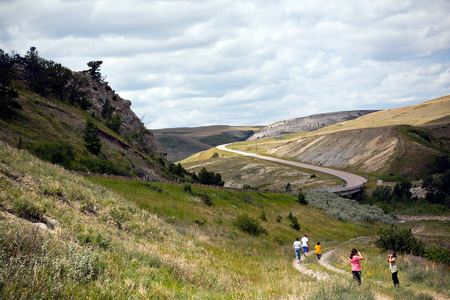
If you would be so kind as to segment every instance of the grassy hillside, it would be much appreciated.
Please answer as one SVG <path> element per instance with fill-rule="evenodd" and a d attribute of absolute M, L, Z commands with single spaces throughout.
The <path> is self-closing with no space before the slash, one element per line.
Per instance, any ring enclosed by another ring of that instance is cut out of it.
<path fill-rule="evenodd" d="M 362 289 L 357 289 L 341 278 L 334 276 L 332 282 L 324 283 L 292 269 L 292 239 L 307 232 L 312 242 L 320 240 L 325 250 L 337 244 L 357 236 L 374 234 L 379 225 L 336 220 L 328 216 L 321 210 L 296 203 L 295 196 L 236 192 L 219 189 L 193 186 L 191 193 L 181 185 L 144 182 L 136 179 L 97 177 L 82 178 L 59 167 L 42 162 L 23 150 L 17 150 L 0 142 L 0 294 L 2 298 L 58 298 L 171 299 L 175 298 L 228 299 L 265 299 L 296 298 L 301 295 L 308 299 L 324 299 L 331 293 L 337 297 L 373 299 L 380 293 L 390 295 L 392 291 L 368 282 Z M 236 226 L 236 220 L 244 213 L 260 223 L 265 232 L 258 236 L 250 235 Z M 292 229 L 287 216 L 290 212 L 299 219 L 300 231 Z M 313 269 L 321 269 L 314 260 L 307 260 L 306 267 Z M 423 299 L 419 294 L 408 290 L 409 299 Z M 354 204 L 344 209 L 350 218 Z M 441 291 L 440 285 L 433 285 L 427 288 Z M 205 198 L 209 198 L 211 206 L 206 204 Z M 412 281 L 412 287 L 421 287 Z"/>
<path fill-rule="evenodd" d="M 70 149 L 71 154 L 67 160 L 62 159 L 60 163 L 67 168 L 83 171 L 100 172 L 127 175 L 141 176 L 145 174 L 156 179 L 164 175 L 161 165 L 156 161 L 156 157 L 137 149 L 123 136 L 113 131 L 102 122 L 93 117 L 87 112 L 77 107 L 53 98 L 49 99 L 40 96 L 26 89 L 19 89 L 19 100 L 23 108 L 16 117 L 11 119 L 0 119 L 0 140 L 29 150 L 33 152 L 40 153 L 45 157 L 50 155 L 49 159 L 53 160 L 53 155 L 63 156 L 63 149 Z M 91 153 L 85 148 L 83 136 L 86 120 L 90 120 L 97 126 L 102 145 L 101 153 L 97 156 Z"/>
<path fill-rule="evenodd" d="M 91 177 L 87 180 L 58 167 L 38 160 L 25 151 L 18 151 L 0 142 L 0 265 L 1 296 L 7 298 L 20 294 L 25 298 L 41 297 L 46 298 L 177 298 L 288 298 L 297 295 L 313 295 L 320 285 L 291 268 L 291 243 L 294 238 L 304 232 L 309 233 L 312 240 L 318 239 L 329 245 L 360 235 L 372 234 L 376 228 L 372 225 L 343 222 L 330 218 L 319 209 L 299 205 L 292 196 L 234 192 L 213 188 L 193 187 L 193 193 L 185 192 L 181 185 L 150 183 L 137 180 Z M 260 221 L 267 233 L 257 236 L 249 235 L 235 226 L 236 218 L 244 213 L 258 220 L 264 210 L 266 221 Z M 287 219 L 289 212 L 297 216 L 302 228 L 300 232 L 291 228 Z M 211 207 L 204 203 L 205 196 L 212 201 Z"/>
<path fill-rule="evenodd" d="M 222 178 L 225 182 L 225 186 L 240 188 L 247 186 L 261 190 L 267 189 L 276 190 L 283 190 L 288 183 L 291 185 L 293 190 L 299 190 L 303 188 L 317 188 L 330 187 L 345 183 L 338 178 L 330 175 L 300 168 L 296 168 L 276 163 L 238 155 L 223 151 L 214 148 L 192 156 L 181 162 L 184 167 L 189 170 L 197 173 L 204 167 L 211 171 L 220 172 Z"/>
<path fill-rule="evenodd" d="M 156 140 L 159 142 L 167 153 L 167 158 L 172 161 L 177 161 L 187 157 L 194 153 L 209 149 L 217 145 L 245 140 L 262 127 L 256 126 L 237 126 L 215 125 L 213 126 L 208 126 L 184 128 L 171 128 L 154 130 Z"/>

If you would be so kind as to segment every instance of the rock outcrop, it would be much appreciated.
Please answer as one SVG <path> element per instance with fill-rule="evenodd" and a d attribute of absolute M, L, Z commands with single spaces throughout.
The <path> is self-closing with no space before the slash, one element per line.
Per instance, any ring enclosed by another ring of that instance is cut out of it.
<path fill-rule="evenodd" d="M 102 108 L 108 100 L 115 113 L 119 115 L 122 121 L 120 129 L 120 133 L 125 136 L 139 136 L 141 147 L 146 153 L 151 153 L 161 151 L 151 131 L 145 128 L 144 124 L 142 122 L 131 109 L 131 101 L 121 98 L 108 84 L 108 83 L 91 76 L 87 71 L 77 72 L 84 80 L 87 84 L 85 89 L 89 96 L 92 105 L 89 109 L 90 113 L 94 115 L 98 119 L 102 119 Z"/>

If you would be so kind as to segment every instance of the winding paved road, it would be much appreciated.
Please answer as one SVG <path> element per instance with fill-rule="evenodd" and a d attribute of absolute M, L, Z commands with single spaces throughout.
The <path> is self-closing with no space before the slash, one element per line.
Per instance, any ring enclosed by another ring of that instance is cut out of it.
<path fill-rule="evenodd" d="M 356 191 L 360 191 L 367 180 L 363 177 L 347 172 L 324 167 L 317 166 L 303 163 L 276 158 L 238 150 L 227 148 L 228 144 L 224 144 L 216 147 L 220 150 L 226 151 L 237 154 L 241 155 L 275 162 L 288 165 L 316 171 L 332 175 L 342 179 L 346 182 L 346 185 L 334 188 L 330 191 L 334 193 L 342 193 Z"/>

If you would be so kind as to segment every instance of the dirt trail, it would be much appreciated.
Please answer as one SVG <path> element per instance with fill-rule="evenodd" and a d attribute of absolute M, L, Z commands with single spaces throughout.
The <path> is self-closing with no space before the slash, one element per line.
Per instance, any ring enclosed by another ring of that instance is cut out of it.
<path fill-rule="evenodd" d="M 362 187 L 367 181 L 366 179 L 358 175 L 347 172 L 324 167 L 317 166 L 298 162 L 286 160 L 278 158 L 256 154 L 254 153 L 231 149 L 227 148 L 227 144 L 217 146 L 217 149 L 241 155 L 275 162 L 283 164 L 317 171 L 335 176 L 342 179 L 346 182 L 346 186 L 333 189 L 333 192 L 343 192 L 357 189 Z"/>
<path fill-rule="evenodd" d="M 350 272 L 337 268 L 330 263 L 330 258 L 337 248 L 350 243 L 357 242 L 367 242 L 375 238 L 374 237 L 368 236 L 362 236 L 347 241 L 343 243 L 337 245 L 332 249 L 322 254 L 321 260 L 318 261 L 320 265 L 334 273 L 337 273 L 346 276 L 350 278 L 352 276 Z M 294 268 L 306 275 L 310 276 L 319 280 L 327 281 L 332 279 L 332 276 L 326 273 L 312 270 L 307 268 L 307 265 L 303 263 L 298 264 L 297 260 L 294 260 L 293 263 Z M 448 298 L 432 291 L 422 290 L 419 292 L 427 294 L 431 296 L 437 300 L 448 300 Z M 387 300 L 392 299 L 391 297 L 375 292 L 374 295 L 376 300 Z M 381 287 L 387 283 L 376 280 L 370 280 Z M 307 256 L 308 256 L 314 252 L 309 252 Z"/>

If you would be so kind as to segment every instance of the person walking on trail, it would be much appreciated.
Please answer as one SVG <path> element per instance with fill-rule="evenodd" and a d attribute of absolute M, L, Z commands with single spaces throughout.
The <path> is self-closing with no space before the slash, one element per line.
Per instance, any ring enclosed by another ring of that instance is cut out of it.
<path fill-rule="evenodd" d="M 362 271 L 361 264 L 360 260 L 364 260 L 363 256 L 354 248 L 351 250 L 350 259 L 350 263 L 351 265 L 353 278 L 354 278 L 360 286 L 361 283 L 361 269 Z"/>
<path fill-rule="evenodd" d="M 322 259 L 321 258 L 321 245 L 319 241 L 318 241 L 315 246 L 315 253 L 316 255 L 318 260 Z"/>
<path fill-rule="evenodd" d="M 399 286 L 398 271 L 397 265 L 396 262 L 396 252 L 392 251 L 393 252 L 390 252 L 388 256 L 387 261 L 389 263 L 389 267 L 392 274 L 392 280 L 395 288 Z"/>
<path fill-rule="evenodd" d="M 299 238 L 296 238 L 296 239 L 293 244 L 293 246 L 295 254 L 296 259 L 298 259 L 298 263 L 300 263 L 301 257 L 301 241 L 300 243 Z"/>
<path fill-rule="evenodd" d="M 307 254 L 309 249 L 309 240 L 306 234 L 305 233 L 301 240 L 301 243 L 304 256 L 306 257 Z"/>

